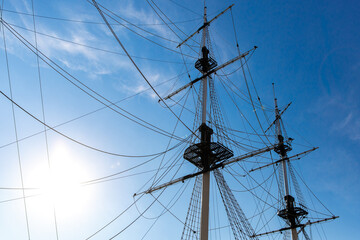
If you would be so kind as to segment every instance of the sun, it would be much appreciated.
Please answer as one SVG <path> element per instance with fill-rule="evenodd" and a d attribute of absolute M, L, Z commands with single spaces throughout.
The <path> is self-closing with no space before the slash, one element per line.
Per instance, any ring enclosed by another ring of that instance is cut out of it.
<path fill-rule="evenodd" d="M 34 208 L 40 215 L 47 215 L 55 210 L 58 216 L 63 219 L 73 218 L 84 213 L 91 200 L 91 195 L 89 189 L 81 183 L 89 179 L 89 174 L 86 170 L 86 167 L 80 164 L 77 157 L 69 149 L 64 143 L 58 142 L 50 153 L 50 162 L 40 164 L 34 168 L 30 177 L 32 184 L 38 188 L 36 196 L 30 203 L 30 207 Z"/>

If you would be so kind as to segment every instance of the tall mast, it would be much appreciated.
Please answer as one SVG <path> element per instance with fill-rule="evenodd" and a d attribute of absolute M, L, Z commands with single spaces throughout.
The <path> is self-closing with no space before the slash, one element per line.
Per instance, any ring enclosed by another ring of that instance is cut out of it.
<path fill-rule="evenodd" d="M 189 174 L 161 185 L 149 189 L 142 193 L 149 193 L 200 175 L 202 176 L 200 224 L 200 240 L 208 240 L 209 222 L 209 206 L 210 184 L 210 172 L 215 171 L 216 182 L 221 185 L 221 194 L 226 194 L 227 198 L 223 201 L 227 208 L 231 209 L 231 213 L 227 212 L 228 217 L 233 230 L 234 236 L 253 237 L 255 233 L 238 204 L 221 173 L 218 169 L 230 164 L 273 150 L 273 146 L 267 147 L 263 149 L 259 149 L 249 153 L 233 158 L 234 155 L 232 151 L 221 143 L 212 140 L 213 129 L 207 125 L 207 115 L 208 83 L 212 74 L 243 58 L 256 49 L 256 47 L 218 66 L 216 61 L 210 55 L 207 47 L 208 37 L 208 28 L 210 23 L 230 9 L 234 5 L 231 5 L 209 21 L 207 19 L 206 6 L 204 6 L 204 13 L 203 24 L 199 29 L 178 45 L 180 47 L 191 38 L 198 33 L 202 32 L 201 45 L 201 50 L 199 59 L 195 63 L 195 68 L 200 72 L 202 76 L 191 81 L 187 84 L 165 97 L 164 100 L 168 99 L 196 83 L 200 81 L 202 85 L 201 108 L 201 125 L 198 127 L 200 134 L 199 142 L 191 144 L 184 152 L 184 158 L 194 165 L 200 170 L 197 173 Z M 193 234 L 196 231 L 192 230 Z"/>
<path fill-rule="evenodd" d="M 293 206 L 294 198 L 290 195 L 289 190 L 287 172 L 287 168 L 286 163 L 288 160 L 287 151 L 290 151 L 291 149 L 284 146 L 288 146 L 284 144 L 284 138 L 282 134 L 280 123 L 280 112 L 278 108 L 277 101 L 276 97 L 275 99 L 275 104 L 276 122 L 275 127 L 279 145 L 277 153 L 279 153 L 279 154 L 281 158 L 281 163 L 284 180 L 285 199 L 286 205 L 286 210 L 290 211 L 290 209 L 294 207 Z M 296 225 L 295 220 L 296 219 L 292 215 L 289 220 L 290 223 L 292 240 L 298 240 L 298 234 L 295 225 Z"/>
<path fill-rule="evenodd" d="M 286 221 L 291 231 L 292 240 L 298 240 L 298 235 L 297 228 L 300 222 L 299 218 L 308 214 L 305 210 L 299 207 L 295 207 L 295 201 L 294 197 L 290 195 L 289 186 L 289 182 L 287 172 L 287 163 L 289 160 L 287 153 L 292 150 L 291 145 L 291 139 L 284 141 L 284 137 L 282 133 L 281 124 L 281 115 L 278 107 L 277 100 L 274 92 L 275 112 L 275 130 L 278 142 L 278 144 L 274 151 L 279 154 L 281 163 L 284 183 L 285 197 L 284 195 L 285 205 L 285 209 L 279 210 L 278 215 Z"/>
<path fill-rule="evenodd" d="M 304 204 L 300 203 L 296 206 L 295 198 L 291 195 L 289 186 L 290 182 L 288 175 L 288 169 L 297 195 L 301 202 L 301 193 L 297 186 L 297 182 L 291 171 L 290 160 L 294 160 L 300 156 L 316 150 L 316 147 L 294 155 L 289 157 L 287 153 L 292 150 L 291 143 L 293 139 L 289 138 L 283 136 L 283 129 L 285 131 L 282 121 L 281 116 L 290 105 L 290 103 L 280 112 L 274 90 L 275 116 L 275 120 L 271 123 L 266 132 L 273 126 L 275 126 L 275 132 L 277 139 L 277 143 L 275 144 L 274 151 L 280 156 L 280 160 L 274 161 L 273 162 L 250 170 L 249 173 L 269 166 L 280 164 L 281 166 L 281 171 L 283 178 L 283 186 L 279 186 L 284 188 L 284 198 L 285 204 L 284 208 L 279 210 L 277 214 L 280 217 L 286 222 L 287 226 L 276 230 L 254 235 L 254 237 L 263 236 L 269 234 L 291 230 L 291 240 L 299 240 L 298 236 L 301 231 L 306 240 L 310 240 L 304 228 L 311 225 L 331 220 L 338 218 L 338 216 L 334 216 L 315 221 L 308 221 L 305 223 L 300 223 L 308 214 L 308 213 Z"/>
<path fill-rule="evenodd" d="M 208 50 L 206 47 L 207 37 L 207 28 L 208 30 L 207 15 L 206 13 L 207 9 L 205 5 L 204 10 L 204 26 L 205 26 L 202 33 L 202 40 L 201 44 L 202 52 L 202 59 L 204 59 L 204 61 L 202 63 L 202 68 L 203 74 L 208 72 L 209 71 L 209 67 L 207 66 L 208 56 L 209 51 Z M 206 122 L 207 99 L 207 82 L 208 78 L 207 76 L 203 78 L 203 82 L 202 101 L 202 124 L 205 124 Z"/>
<path fill-rule="evenodd" d="M 200 240 L 207 240 L 208 238 L 209 211 L 209 205 L 210 183 L 210 171 L 205 171 L 207 172 L 203 173 L 202 178 L 201 216 L 200 227 Z M 207 76 L 202 79 L 202 123 L 200 128 L 201 134 L 201 143 L 206 145 L 206 142 L 210 142 L 210 134 L 207 140 L 206 121 L 207 99 L 207 86 L 208 78 Z M 209 70 L 209 66 L 208 62 L 209 56 L 208 57 L 209 52 L 206 47 L 207 37 L 207 21 L 206 6 L 204 6 L 204 26 L 202 34 L 202 45 L 201 43 L 202 57 L 203 61 L 200 61 L 202 66 L 201 72 L 205 75 Z M 204 169 L 207 170 L 209 167 L 207 154 L 202 154 L 201 158 L 203 163 Z"/>
<path fill-rule="evenodd" d="M 274 99 L 275 105 L 275 113 L 276 121 L 275 123 L 276 135 L 278 139 L 278 144 L 283 147 L 284 143 L 284 137 L 282 136 L 282 132 L 280 124 L 280 112 L 278 108 L 277 102 L 277 98 Z M 287 172 L 286 161 L 288 157 L 287 156 L 287 152 L 286 150 L 284 151 L 280 151 L 281 160 L 281 164 L 284 178 L 284 182 L 285 196 L 289 195 L 290 194 L 289 191 L 288 181 Z"/>

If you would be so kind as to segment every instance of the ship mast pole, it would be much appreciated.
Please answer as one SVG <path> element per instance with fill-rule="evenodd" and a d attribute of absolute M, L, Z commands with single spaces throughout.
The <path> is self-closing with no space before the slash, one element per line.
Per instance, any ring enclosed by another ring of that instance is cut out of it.
<path fill-rule="evenodd" d="M 201 210 L 200 233 L 200 240 L 208 240 L 209 211 L 209 205 L 210 183 L 210 171 L 206 171 L 202 176 L 202 187 Z M 207 99 L 207 87 L 208 77 L 204 77 L 202 81 L 202 126 L 206 126 L 206 121 Z M 208 23 L 207 22 L 206 6 L 204 6 L 204 28 L 202 34 L 202 58 L 207 59 L 209 51 L 206 49 L 207 27 Z M 201 135 L 201 142 L 204 143 L 209 140 L 206 136 L 206 129 L 200 127 Z M 203 164 L 208 162 L 206 154 L 203 154 L 202 159 Z M 204 170 L 209 167 L 208 164 L 204 164 Z M 205 68 L 204 71 L 205 73 L 209 70 Z M 201 129 L 205 129 L 202 132 Z"/>
<path fill-rule="evenodd" d="M 275 114 L 276 120 L 275 125 L 276 133 L 278 140 L 278 151 L 277 151 L 281 157 L 281 162 L 284 180 L 285 196 L 286 207 L 286 211 L 291 213 L 294 209 L 294 198 L 290 195 L 289 188 L 288 184 L 289 184 L 288 180 L 286 163 L 288 160 L 287 151 L 291 150 L 284 144 L 284 138 L 282 134 L 280 122 L 281 118 L 280 112 L 277 103 L 277 99 L 276 97 L 274 98 L 275 104 Z M 294 216 L 288 216 L 288 219 L 290 224 L 292 240 L 298 240 L 298 235 L 296 227 L 296 217 Z"/>
<path fill-rule="evenodd" d="M 288 181 L 286 163 L 287 156 L 286 152 L 281 152 L 281 162 L 284 179 L 285 196 L 289 195 L 290 194 L 289 191 Z M 276 134 L 278 138 L 279 142 L 279 145 L 284 144 L 283 142 L 283 138 L 281 129 L 280 124 L 280 112 L 278 108 L 277 102 L 277 98 L 275 98 L 275 104 L 276 122 Z"/>
<path fill-rule="evenodd" d="M 203 80 L 202 102 L 202 124 L 204 124 L 206 123 L 206 119 L 207 101 L 207 83 L 208 77 L 204 77 Z M 204 50 L 206 47 L 207 29 L 207 25 L 206 6 L 204 8 L 204 24 L 205 26 L 202 33 L 202 40 L 201 44 L 202 50 L 202 57 L 205 58 L 207 57 L 208 53 L 208 50 L 206 53 Z M 206 71 L 207 71 L 207 69 L 203 69 Z M 204 56 L 205 54 L 206 56 Z"/>

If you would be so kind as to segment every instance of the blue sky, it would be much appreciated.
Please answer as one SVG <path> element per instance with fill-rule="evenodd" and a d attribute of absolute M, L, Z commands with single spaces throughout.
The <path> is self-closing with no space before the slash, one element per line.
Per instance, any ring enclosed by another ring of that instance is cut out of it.
<path fill-rule="evenodd" d="M 207 1 L 209 19 L 234 2 L 233 13 L 240 51 L 247 51 L 255 45 L 259 47 L 248 61 L 256 88 L 270 118 L 273 118 L 273 96 L 271 83 L 275 82 L 276 92 L 281 107 L 293 103 L 283 116 L 288 135 L 294 138 L 294 154 L 313 146 L 319 146 L 318 150 L 299 161 L 294 161 L 294 166 L 314 193 L 339 219 L 312 229 L 314 239 L 352 239 L 358 235 L 357 227 L 360 199 L 359 155 L 360 127 L 360 82 L 360 32 L 359 26 L 360 3 L 356 1 Z M 76 186 L 77 183 L 99 178 L 123 171 L 144 162 L 150 158 L 125 158 L 97 152 L 73 142 L 52 131 L 47 131 L 47 145 L 44 132 L 15 143 L 14 122 L 11 102 L 1 95 L 0 183 L 0 239 L 28 239 L 28 228 L 32 239 L 56 239 L 54 224 L 54 203 L 58 227 L 59 239 L 86 239 L 133 203 L 133 193 L 147 189 L 151 184 L 144 185 L 160 165 L 169 164 L 174 156 L 182 153 L 184 144 L 167 154 L 163 161 L 159 158 L 118 176 L 123 178 L 86 186 Z M 148 87 L 113 37 L 95 8 L 85 1 L 48 1 L 34 0 L 35 22 L 38 49 L 61 67 L 101 95 L 114 102 L 131 97 L 118 103 L 119 107 L 160 128 L 181 138 L 188 137 L 190 133 L 158 100 L 157 96 Z M 125 113 L 117 108 L 109 109 L 77 88 L 40 60 L 38 67 L 36 56 L 6 29 L 1 33 L 0 56 L 0 90 L 10 97 L 9 76 L 14 101 L 35 116 L 51 126 L 67 123 L 56 128 L 60 132 L 90 146 L 110 152 L 131 155 L 142 155 L 165 151 L 167 145 L 175 146 L 178 142 L 134 123 L 114 111 Z M 189 42 L 195 51 L 187 47 L 181 48 L 185 57 L 168 49 L 179 51 L 176 47 L 178 43 L 202 24 L 203 1 L 156 0 L 157 5 L 180 29 L 174 29 L 179 38 L 163 23 L 146 1 L 106 1 L 99 2 L 124 19 L 143 28 L 146 32 L 127 24 L 132 31 L 122 26 L 113 25 L 115 32 L 143 73 L 162 96 L 187 83 L 187 67 L 192 80 L 200 75 L 192 67 L 198 56 L 199 35 Z M 194 181 L 169 187 L 159 198 L 162 203 L 172 206 L 170 212 L 163 212 L 163 206 L 157 202 L 137 221 L 116 238 L 119 239 L 161 239 L 180 238 Z M 210 34 L 216 60 L 220 63 L 237 56 L 231 13 L 227 12 L 211 25 Z M 28 0 L 4 0 L 2 18 L 26 39 L 34 45 L 32 2 Z M 116 234 L 148 207 L 153 200 L 152 195 L 147 195 L 133 207 L 92 239 L 108 239 Z M 16 107 L 14 111 L 18 140 L 45 130 L 43 126 Z M 250 129 L 227 97 L 219 97 L 226 119 L 233 128 L 244 131 Z M 256 214 L 251 197 L 234 192 L 247 216 Z M 60 180 L 58 190 L 49 194 L 48 177 L 48 160 Z M 189 127 L 193 126 L 193 112 L 181 109 L 170 101 L 173 110 Z M 26 190 L 25 195 L 41 194 L 26 199 L 29 228 L 27 227 L 19 167 L 20 156 L 24 188 L 41 188 L 41 190 Z M 172 175 L 179 176 L 195 171 L 194 167 L 186 162 L 176 174 L 177 165 L 161 182 L 166 182 Z M 260 132 L 250 104 L 239 102 L 240 109 Z M 194 108 L 193 97 L 194 87 L 187 98 L 187 90 L 176 98 L 190 109 Z M 240 70 L 230 76 L 241 91 L 246 92 L 246 87 Z M 209 228 L 225 226 L 225 214 L 216 212 Z M 210 234 L 211 239 L 228 238 L 229 228 Z M 242 190 L 240 184 L 225 174 L 232 189 Z M 220 199 L 215 195 L 211 202 L 214 209 Z M 228 74 L 237 69 L 235 65 L 223 70 Z M 251 219 L 256 231 L 262 232 L 255 219 Z M 326 238 L 319 238 L 316 231 L 327 232 Z M 268 127 L 265 119 L 260 115 L 263 126 Z M 306 197 L 308 192 L 305 186 L 301 184 Z M 227 95 L 220 86 L 219 94 Z M 279 226 L 277 219 L 270 227 Z M 280 234 L 269 239 L 282 239 Z M 41 92 L 43 96 L 44 113 L 42 109 Z M 247 169 L 253 167 L 254 163 L 248 163 Z M 324 211 L 319 202 L 314 204 Z M 40 91 L 38 70 L 42 87 Z M 140 33 L 145 39 L 131 31 Z"/>

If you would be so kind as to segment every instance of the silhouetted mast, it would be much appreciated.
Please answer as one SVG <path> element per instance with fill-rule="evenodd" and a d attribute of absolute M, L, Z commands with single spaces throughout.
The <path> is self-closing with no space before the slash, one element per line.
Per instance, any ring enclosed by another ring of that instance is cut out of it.
<path fill-rule="evenodd" d="M 295 198 L 291 195 L 289 186 L 290 184 L 290 180 L 288 176 L 288 169 L 291 173 L 290 160 L 299 159 L 300 156 L 307 154 L 317 149 L 319 147 L 315 147 L 289 157 L 287 153 L 292 150 L 291 142 L 294 139 L 285 137 L 283 131 L 285 131 L 281 117 L 291 104 L 291 102 L 280 112 L 274 90 L 275 119 L 265 131 L 266 133 L 271 127 L 275 126 L 276 142 L 274 150 L 280 157 L 280 159 L 271 163 L 250 170 L 249 172 L 251 172 L 265 168 L 274 165 L 281 164 L 281 169 L 280 176 L 283 176 L 283 186 L 278 186 L 284 188 L 284 200 L 285 204 L 284 208 L 279 210 L 277 214 L 280 217 L 284 220 L 287 226 L 280 229 L 254 235 L 256 237 L 284 231 L 291 230 L 291 240 L 299 240 L 298 236 L 301 231 L 306 240 L 310 240 L 310 238 L 305 231 L 304 227 L 338 218 L 338 216 L 334 216 L 315 221 L 308 221 L 305 223 L 300 223 L 308 214 L 304 203 L 295 204 Z M 301 193 L 294 175 L 290 174 L 292 177 L 292 182 L 294 185 L 295 191 L 298 187 L 296 194 L 302 195 Z"/>
<path fill-rule="evenodd" d="M 290 225 L 292 240 L 298 240 L 297 225 L 300 223 L 299 218 L 305 216 L 309 213 L 303 209 L 299 207 L 294 207 L 294 197 L 290 195 L 289 188 L 289 182 L 287 174 L 287 162 L 289 161 L 287 153 L 292 150 L 291 145 L 291 140 L 293 139 L 288 139 L 284 142 L 284 137 L 282 133 L 281 126 L 281 117 L 277 102 L 277 98 L 275 96 L 274 100 L 275 106 L 275 130 L 277 138 L 278 144 L 274 151 L 280 155 L 281 161 L 280 163 L 282 167 L 282 171 L 284 180 L 284 186 L 285 194 L 284 198 L 286 207 L 278 212 L 278 215 L 286 221 Z"/>
<path fill-rule="evenodd" d="M 213 132 L 206 124 L 207 98 L 207 87 L 208 75 L 202 79 L 202 123 L 200 127 L 201 137 L 201 143 L 206 146 L 206 150 L 201 157 L 203 164 L 204 169 L 207 170 L 209 169 L 208 153 L 208 149 L 211 139 L 211 135 Z M 206 170 L 202 177 L 201 217 L 200 226 L 200 240 L 208 240 L 209 209 L 209 205 L 210 183 L 210 172 Z M 206 47 L 207 33 L 208 23 L 207 25 L 206 5 L 204 8 L 204 27 L 202 37 L 202 58 L 197 61 L 195 66 L 198 66 L 198 70 L 203 74 L 205 74 L 209 71 L 211 67 L 215 67 L 217 65 L 214 61 L 210 65 L 209 51 Z"/>
<path fill-rule="evenodd" d="M 204 8 L 204 23 L 198 30 L 177 46 L 179 47 L 192 37 L 198 33 L 202 32 L 200 57 L 195 63 L 195 68 L 201 72 L 202 76 L 193 80 L 164 98 L 165 100 L 170 98 L 199 81 L 202 83 L 201 112 L 201 124 L 199 128 L 200 135 L 200 139 L 199 143 L 192 144 L 184 151 L 184 158 L 197 167 L 200 171 L 196 173 L 187 175 L 156 187 L 149 189 L 143 193 L 149 193 L 171 185 L 197 176 L 202 174 L 201 202 L 200 225 L 200 240 L 208 240 L 209 222 L 209 207 L 210 185 L 210 172 L 214 170 L 216 180 L 220 187 L 220 192 L 226 196 L 224 204 L 228 204 L 233 211 L 228 217 L 233 227 L 235 220 L 237 224 L 242 224 L 242 226 L 238 225 L 232 230 L 235 232 L 240 232 L 239 234 L 254 238 L 254 232 L 245 216 L 228 187 L 226 182 L 221 173 L 218 169 L 230 164 L 273 150 L 273 146 L 268 147 L 251 152 L 244 155 L 233 158 L 233 152 L 219 142 L 212 142 L 213 129 L 206 125 L 207 119 L 208 81 L 212 74 L 221 69 L 243 58 L 256 48 L 256 47 L 230 60 L 219 66 L 215 60 L 210 56 L 210 52 L 207 47 L 208 39 L 208 25 L 213 21 L 232 7 L 231 5 L 208 22 L 207 18 L 206 5 Z"/>

